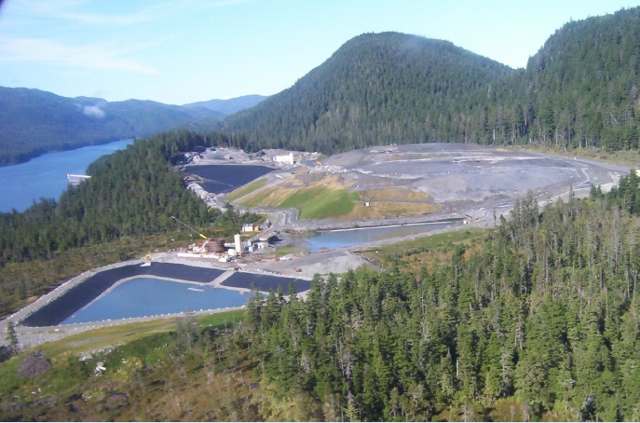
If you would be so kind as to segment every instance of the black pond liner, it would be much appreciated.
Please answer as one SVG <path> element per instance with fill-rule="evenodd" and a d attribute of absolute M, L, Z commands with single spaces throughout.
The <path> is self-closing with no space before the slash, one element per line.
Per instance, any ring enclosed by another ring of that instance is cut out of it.
<path fill-rule="evenodd" d="M 224 273 L 224 270 L 167 263 L 152 263 L 151 266 L 140 267 L 140 264 L 129 265 L 102 271 L 88 278 L 39 309 L 21 321 L 22 325 L 33 327 L 54 326 L 59 324 L 103 293 L 106 290 L 122 279 L 148 275 L 162 278 L 177 279 L 205 283 L 211 282 Z"/>
<path fill-rule="evenodd" d="M 289 290 L 289 283 L 293 283 L 294 288 L 297 293 L 303 292 L 309 290 L 311 286 L 311 281 L 300 279 L 296 279 L 267 275 L 260 275 L 249 273 L 237 272 L 221 283 L 222 286 L 251 289 L 253 284 L 259 291 L 268 292 L 271 288 L 275 293 L 281 286 L 283 294 L 287 295 Z"/>
<path fill-rule="evenodd" d="M 194 174 L 206 180 L 200 184 L 205 191 L 218 194 L 230 192 L 274 170 L 273 168 L 263 166 L 243 165 L 202 165 L 198 166 L 189 166 L 183 171 L 187 174 Z"/>

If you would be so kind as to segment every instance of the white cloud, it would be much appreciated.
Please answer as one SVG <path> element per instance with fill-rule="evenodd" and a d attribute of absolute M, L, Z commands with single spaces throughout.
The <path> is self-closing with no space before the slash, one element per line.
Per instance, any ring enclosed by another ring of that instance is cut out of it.
<path fill-rule="evenodd" d="M 28 62 L 68 67 L 75 67 L 108 70 L 117 70 L 148 74 L 158 74 L 157 70 L 153 68 L 140 64 L 124 55 L 122 51 L 103 45 L 90 45 L 74 46 L 66 45 L 50 40 L 29 38 L 9 39 L 0 39 L 0 62 Z"/>
<path fill-rule="evenodd" d="M 103 118 L 105 115 L 105 113 L 99 106 L 96 105 L 92 106 L 84 106 L 83 109 L 83 113 L 88 116 L 99 118 Z"/>
<path fill-rule="evenodd" d="M 95 7 L 95 2 L 93 6 L 89 2 L 81 0 L 61 0 L 53 2 L 43 2 L 40 0 L 23 0 L 22 2 L 15 5 L 14 10 L 21 13 L 36 16 L 44 17 L 48 19 L 57 19 L 73 21 L 77 23 L 89 25 L 133 25 L 158 19 L 169 16 L 174 8 L 174 4 L 170 2 L 162 3 L 127 13 L 114 14 L 106 13 L 84 12 L 83 9 Z M 132 6 L 136 2 L 130 2 Z"/>
<path fill-rule="evenodd" d="M 135 25 L 143 23 L 172 17 L 186 9 L 196 10 L 222 6 L 230 6 L 252 2 L 257 0 L 184 0 L 177 2 L 165 2 L 119 14 L 88 12 L 84 10 L 96 8 L 96 3 L 84 0 L 61 0 L 50 2 L 39 0 L 23 0 L 13 6 L 14 10 L 24 14 L 52 19 L 66 20 L 85 25 L 106 26 L 122 26 Z M 131 1 L 129 5 L 133 9 L 136 3 Z"/>

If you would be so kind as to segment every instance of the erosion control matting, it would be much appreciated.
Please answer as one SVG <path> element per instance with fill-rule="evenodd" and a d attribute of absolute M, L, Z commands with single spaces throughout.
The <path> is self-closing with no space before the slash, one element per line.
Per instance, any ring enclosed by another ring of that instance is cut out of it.
<path fill-rule="evenodd" d="M 196 175 L 204 179 L 204 182 L 200 183 L 203 189 L 208 192 L 217 194 L 230 192 L 274 170 L 274 169 L 265 166 L 235 165 L 203 165 L 199 166 L 190 166 L 184 169 L 184 173 Z"/>
<path fill-rule="evenodd" d="M 120 280 L 137 276 L 154 276 L 162 278 L 175 279 L 205 283 L 212 281 L 224 273 L 224 270 L 166 263 L 152 263 L 151 266 L 142 267 L 138 264 L 125 266 L 102 271 L 90 277 L 53 300 L 24 319 L 21 323 L 26 326 L 34 327 L 51 326 L 57 325 L 95 299 L 106 290 Z"/>
<path fill-rule="evenodd" d="M 272 289 L 274 292 L 278 290 L 278 286 L 282 288 L 282 291 L 286 296 L 289 292 L 289 284 L 292 283 L 297 293 L 303 292 L 309 290 L 311 286 L 311 281 L 301 279 L 297 279 L 267 275 L 260 275 L 249 273 L 237 272 L 225 280 L 221 285 L 230 287 L 252 289 L 254 284 L 256 288 L 261 291 L 266 292 Z"/>

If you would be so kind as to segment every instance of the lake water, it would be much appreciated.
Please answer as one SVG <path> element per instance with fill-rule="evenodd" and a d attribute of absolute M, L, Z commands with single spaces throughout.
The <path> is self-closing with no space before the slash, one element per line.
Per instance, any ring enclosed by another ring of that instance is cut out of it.
<path fill-rule="evenodd" d="M 216 288 L 198 284 L 176 282 L 164 279 L 140 277 L 122 283 L 80 310 L 65 320 L 60 324 L 80 323 L 150 316 L 173 313 L 179 313 L 189 310 L 196 311 L 246 305 L 249 295 L 228 289 Z"/>
<path fill-rule="evenodd" d="M 105 144 L 85 147 L 73 150 L 47 154 L 34 158 L 27 162 L 16 165 L 0 167 L 0 212 L 9 212 L 13 208 L 19 211 L 23 211 L 42 197 L 58 199 L 68 185 L 67 174 L 84 174 L 88 165 L 104 155 L 126 148 L 134 140 L 124 140 Z"/>
<path fill-rule="evenodd" d="M 438 230 L 453 225 L 460 224 L 460 222 L 450 221 L 452 222 L 445 222 L 399 226 L 390 226 L 367 228 L 362 228 L 321 232 L 319 235 L 312 236 L 308 238 L 307 243 L 310 251 L 315 252 L 324 249 L 332 249 L 363 244 L 371 242 L 401 237 Z"/>

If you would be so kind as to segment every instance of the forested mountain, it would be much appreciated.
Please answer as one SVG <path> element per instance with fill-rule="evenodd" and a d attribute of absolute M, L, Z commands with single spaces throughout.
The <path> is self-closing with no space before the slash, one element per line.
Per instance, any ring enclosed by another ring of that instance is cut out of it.
<path fill-rule="evenodd" d="M 225 120 L 225 128 L 231 131 L 242 131 L 247 137 L 246 146 L 305 149 L 327 153 L 375 144 L 436 141 L 441 139 L 439 126 L 450 120 L 456 105 L 466 104 L 468 97 L 512 72 L 510 68 L 457 47 L 448 42 L 395 33 L 361 35 L 349 41 L 324 63 L 299 80 L 294 86 L 269 98 L 254 108 L 237 113 Z"/>
<path fill-rule="evenodd" d="M 187 108 L 148 101 L 131 100 L 120 102 L 107 102 L 103 99 L 82 97 L 74 98 L 66 98 L 47 92 L 32 89 L 0 87 L 0 165 L 15 164 L 47 152 L 63 150 L 112 141 L 146 136 L 169 129 L 188 128 L 194 130 L 210 130 L 218 125 L 218 119 L 223 118 L 223 114 L 200 108 Z"/>
<path fill-rule="evenodd" d="M 488 59 L 474 55 L 447 42 L 396 33 L 366 34 L 350 40 L 323 64 L 299 80 L 294 86 L 268 99 L 253 109 L 241 112 L 225 120 L 225 129 L 243 137 L 241 144 L 253 149 L 257 145 L 322 151 L 326 153 L 388 143 L 451 142 L 490 144 L 524 144 L 533 143 L 571 148 L 593 146 L 613 150 L 637 148 L 640 130 L 638 83 L 640 69 L 640 8 L 633 8 L 610 15 L 568 23 L 551 36 L 538 53 L 530 59 L 526 69 L 512 70 Z"/>
<path fill-rule="evenodd" d="M 266 96 L 256 95 L 248 95 L 225 100 L 220 100 L 218 99 L 186 104 L 182 107 L 193 108 L 203 108 L 219 112 L 224 115 L 230 115 L 242 110 L 255 106 L 267 98 Z"/>

